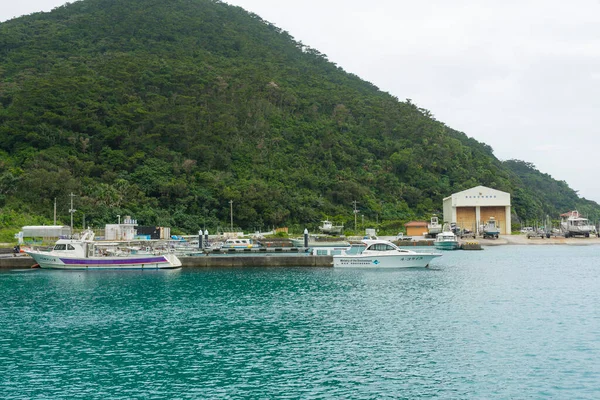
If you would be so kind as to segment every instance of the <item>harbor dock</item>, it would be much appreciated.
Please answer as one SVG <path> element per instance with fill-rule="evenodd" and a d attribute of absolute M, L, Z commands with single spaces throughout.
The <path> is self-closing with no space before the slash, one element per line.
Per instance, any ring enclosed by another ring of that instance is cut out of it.
<path fill-rule="evenodd" d="M 183 256 L 179 257 L 183 268 L 229 267 L 332 267 L 333 257 L 331 256 L 295 255 L 279 254 L 262 254 L 260 255 L 215 255 Z M 30 257 L 23 254 L 18 256 L 4 256 L 0 257 L 0 269 L 24 269 L 32 267 L 36 262 Z"/>

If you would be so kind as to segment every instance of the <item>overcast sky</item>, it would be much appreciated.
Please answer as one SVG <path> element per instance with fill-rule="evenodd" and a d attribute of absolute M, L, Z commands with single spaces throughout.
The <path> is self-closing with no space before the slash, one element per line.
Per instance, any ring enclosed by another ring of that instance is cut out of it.
<path fill-rule="evenodd" d="M 431 0 L 427 1 L 401 0 L 228 0 L 229 4 L 238 5 L 287 31 L 297 40 L 327 55 L 329 60 L 402 100 L 409 98 L 420 107 L 430 110 L 435 117 L 447 125 L 491 146 L 500 160 L 515 158 L 531 162 L 541 171 L 566 182 L 582 196 L 600 202 L 600 146 L 600 0 L 503 0 Z M 65 2 L 61 0 L 19 0 L 0 6 L 0 21 L 39 11 L 48 11 Z"/>

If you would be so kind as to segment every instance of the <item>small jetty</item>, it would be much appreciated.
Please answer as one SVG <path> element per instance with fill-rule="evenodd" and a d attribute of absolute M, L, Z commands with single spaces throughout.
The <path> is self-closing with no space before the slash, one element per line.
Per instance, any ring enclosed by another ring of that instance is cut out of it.
<path fill-rule="evenodd" d="M 465 242 L 461 243 L 460 248 L 460 249 L 465 250 L 481 250 L 483 249 L 480 243 L 475 241 L 467 241 L 469 242 Z"/>
<path fill-rule="evenodd" d="M 424 246 L 431 246 L 435 245 L 433 240 L 428 240 L 424 239 L 422 240 L 399 240 L 394 242 L 397 246 L 402 247 Z"/>
<path fill-rule="evenodd" d="M 333 256 L 309 255 L 292 251 L 279 251 L 266 253 L 261 252 L 228 251 L 217 253 L 207 253 L 203 255 L 193 256 L 179 256 L 183 268 L 222 267 L 328 267 L 332 267 Z M 0 269 L 24 269 L 33 268 L 36 263 L 31 257 L 24 255 L 18 256 L 0 257 Z"/>

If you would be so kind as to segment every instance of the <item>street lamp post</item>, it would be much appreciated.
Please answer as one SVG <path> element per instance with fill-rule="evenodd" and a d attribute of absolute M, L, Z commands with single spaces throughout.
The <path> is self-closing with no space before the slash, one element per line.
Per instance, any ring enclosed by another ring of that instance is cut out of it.
<path fill-rule="evenodd" d="M 71 225 L 70 223 L 71 231 L 71 235 L 73 235 L 73 214 L 74 214 L 76 210 L 74 209 L 73 202 L 73 197 L 75 196 L 72 192 L 70 195 L 71 199 L 71 203 L 70 201 L 71 206 L 69 210 L 69 212 L 71 215 Z"/>
<path fill-rule="evenodd" d="M 230 227 L 232 233 L 233 231 L 233 212 L 232 208 L 233 200 L 231 200 L 229 201 L 230 205 Z"/>
<path fill-rule="evenodd" d="M 352 202 L 354 207 L 354 211 L 355 227 L 355 232 L 357 229 L 357 215 L 359 211 L 357 208 L 357 204 L 358 202 L 356 200 Z"/>

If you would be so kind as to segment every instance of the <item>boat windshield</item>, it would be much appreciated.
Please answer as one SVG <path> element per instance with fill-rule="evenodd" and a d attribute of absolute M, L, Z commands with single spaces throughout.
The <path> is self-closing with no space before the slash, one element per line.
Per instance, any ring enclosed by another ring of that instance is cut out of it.
<path fill-rule="evenodd" d="M 395 247 L 389 244 L 381 243 L 376 243 L 378 244 L 374 244 L 369 247 L 369 250 L 380 251 L 392 251 L 397 250 Z"/>
<path fill-rule="evenodd" d="M 75 248 L 70 244 L 57 244 L 54 246 L 54 250 L 62 251 L 69 250 L 75 250 Z"/>

